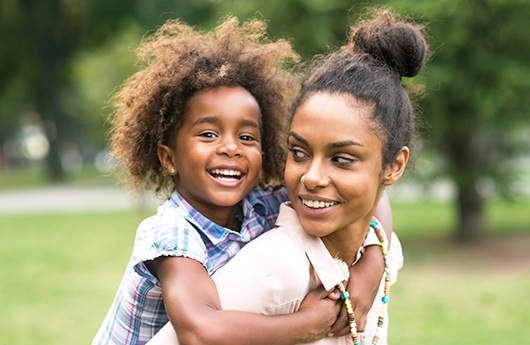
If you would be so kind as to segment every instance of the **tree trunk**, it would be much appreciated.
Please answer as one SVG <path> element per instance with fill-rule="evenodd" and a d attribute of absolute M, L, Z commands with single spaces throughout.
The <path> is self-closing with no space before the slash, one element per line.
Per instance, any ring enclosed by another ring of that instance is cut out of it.
<path fill-rule="evenodd" d="M 483 162 L 482 155 L 488 153 L 481 148 L 480 141 L 475 139 L 472 133 L 453 133 L 449 141 L 449 147 L 452 158 L 454 179 L 457 185 L 458 191 L 457 203 L 458 213 L 458 221 L 455 236 L 458 241 L 466 241 L 477 240 L 483 237 L 486 232 L 485 217 L 485 201 L 477 187 L 481 172 L 480 168 Z"/>
<path fill-rule="evenodd" d="M 473 183 L 468 186 L 459 186 L 458 203 L 457 201 L 458 211 L 458 220 L 456 232 L 456 239 L 460 242 L 466 242 L 483 238 L 486 232 L 484 205 L 484 199 L 478 192 Z"/>
<path fill-rule="evenodd" d="M 36 70 L 33 88 L 33 96 L 37 110 L 44 122 L 46 133 L 50 147 L 46 163 L 46 169 L 47 177 L 53 181 L 62 181 L 67 177 L 61 161 L 61 148 L 64 135 L 65 119 L 61 101 L 61 90 L 64 86 L 67 74 L 65 70 L 68 59 L 68 29 L 62 26 L 65 17 L 58 0 L 48 1 L 45 6 L 41 1 L 31 0 L 22 1 L 24 9 L 32 23 L 28 28 L 33 46 L 35 56 Z"/>
<path fill-rule="evenodd" d="M 50 181 L 59 182 L 64 181 L 67 177 L 61 161 L 61 144 L 57 137 L 55 124 L 49 120 L 46 123 L 46 132 L 49 143 L 49 150 L 48 155 L 46 159 L 46 172 L 47 176 Z M 46 114 L 43 114 L 43 118 L 47 118 Z"/>

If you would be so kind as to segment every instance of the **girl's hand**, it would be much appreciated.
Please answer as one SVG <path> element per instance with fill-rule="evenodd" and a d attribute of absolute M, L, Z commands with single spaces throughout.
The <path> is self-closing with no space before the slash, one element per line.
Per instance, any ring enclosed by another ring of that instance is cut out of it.
<path fill-rule="evenodd" d="M 331 293 L 327 291 L 322 287 L 320 287 L 308 293 L 304 299 L 297 314 L 304 315 L 304 319 L 307 323 L 308 337 L 304 342 L 312 342 L 323 338 L 328 335 L 332 327 L 336 322 L 338 316 L 341 309 L 341 303 L 337 293 Z M 332 298 L 328 298 L 329 294 Z"/>

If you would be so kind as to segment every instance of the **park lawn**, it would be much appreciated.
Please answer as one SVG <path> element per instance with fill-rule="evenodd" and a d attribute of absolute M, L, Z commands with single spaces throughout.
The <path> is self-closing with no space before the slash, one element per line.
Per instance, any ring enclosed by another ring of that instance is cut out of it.
<path fill-rule="evenodd" d="M 133 245 L 135 229 L 143 216 L 125 211 L 125 213 L 61 214 L 26 216 L 0 216 L 0 270 L 2 277 L 0 284 L 0 303 L 2 311 L 0 315 L 0 337 L 5 344 L 85 344 L 90 342 L 111 302 L 122 275 Z"/>
<path fill-rule="evenodd" d="M 0 307 L 0 337 L 5 344 L 30 344 L 53 345 L 89 343 L 110 306 L 132 249 L 134 235 L 137 224 L 147 215 L 133 212 L 0 216 Z M 475 244 L 472 251 L 449 240 L 449 230 L 454 221 L 453 213 L 448 204 L 427 202 L 419 204 L 394 204 L 395 226 L 404 246 L 406 261 L 398 282 L 392 289 L 390 335 L 391 345 L 412 344 L 446 345 L 457 344 L 530 344 L 530 331 L 523 322 L 530 319 L 530 301 L 525 297 L 530 288 L 530 271 L 524 260 L 530 259 L 527 255 L 517 269 L 508 269 L 512 264 L 497 264 L 510 254 L 493 250 L 476 250 L 479 245 Z M 515 243 L 530 242 L 530 226 L 527 215 L 530 202 L 515 205 L 504 202 L 495 202 L 495 212 L 491 212 L 496 239 L 515 238 Z"/>

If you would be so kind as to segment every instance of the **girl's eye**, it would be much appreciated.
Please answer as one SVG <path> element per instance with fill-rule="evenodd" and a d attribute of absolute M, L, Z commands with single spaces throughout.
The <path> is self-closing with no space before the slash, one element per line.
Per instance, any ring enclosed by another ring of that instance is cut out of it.
<path fill-rule="evenodd" d="M 253 135 L 245 134 L 240 136 L 240 140 L 245 141 L 257 141 L 257 140 Z"/>
<path fill-rule="evenodd" d="M 205 132 L 203 132 L 199 134 L 200 137 L 209 138 L 213 138 L 217 137 L 217 134 L 215 132 L 207 131 Z"/>

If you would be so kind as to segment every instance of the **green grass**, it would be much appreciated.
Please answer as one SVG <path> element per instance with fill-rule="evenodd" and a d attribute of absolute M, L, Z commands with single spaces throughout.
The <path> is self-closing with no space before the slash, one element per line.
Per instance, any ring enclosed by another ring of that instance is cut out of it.
<path fill-rule="evenodd" d="M 439 202 L 430 201 L 419 203 L 393 203 L 392 207 L 395 231 L 399 234 L 400 238 L 418 240 L 426 238 L 440 237 L 445 238 L 451 237 L 456 224 L 456 210 L 454 205 L 447 202 Z M 486 201 L 486 213 L 488 226 L 493 233 L 528 233 L 530 230 L 530 218 L 529 214 L 530 206 L 530 198 L 517 201 L 510 201 L 498 199 L 494 199 Z"/>
<path fill-rule="evenodd" d="M 493 272 L 476 273 L 469 271 L 465 275 L 456 270 L 454 272 L 442 271 L 435 265 L 419 268 L 412 263 L 412 267 L 405 267 L 400 274 L 399 281 L 393 288 L 391 294 L 390 313 L 391 317 L 389 335 L 393 345 L 406 344 L 452 345 L 471 344 L 530 344 L 530 333 L 527 324 L 530 314 L 530 301 L 525 297 L 530 288 L 530 276 L 529 271 L 507 275 L 503 274 L 498 275 Z"/>
<path fill-rule="evenodd" d="M 4 344 L 30 344 L 53 345 L 89 343 L 103 319 L 113 298 L 131 252 L 135 230 L 138 224 L 146 215 L 130 212 L 93 213 L 0 216 L 0 307 L 0 338 Z M 529 269 L 507 271 L 489 266 L 507 256 L 497 250 L 471 252 L 466 248 L 441 239 L 450 234 L 450 228 L 454 221 L 453 211 L 447 204 L 424 203 L 416 204 L 393 205 L 396 229 L 403 243 L 406 261 L 398 282 L 392 289 L 390 336 L 392 345 L 411 344 L 449 345 L 454 344 L 530 344 L 530 332 L 525 322 L 530 319 L 530 303 L 526 295 L 530 288 Z M 490 212 L 496 236 L 528 238 L 530 230 L 527 212 L 530 208 L 530 201 L 518 204 L 495 201 Z"/>
<path fill-rule="evenodd" d="M 84 214 L 21 216 L 0 216 L 0 270 L 2 277 L 0 284 L 0 303 L 2 311 L 0 315 L 0 337 L 5 344 L 70 344 L 89 343 L 109 306 L 122 275 L 132 248 L 135 230 L 142 217 L 132 213 L 111 213 L 107 214 Z"/>
<path fill-rule="evenodd" d="M 0 170 L 0 190 L 23 189 L 28 188 L 45 186 L 51 184 L 44 173 L 41 168 L 21 168 L 17 169 L 13 168 L 9 169 Z M 94 168 L 86 168 L 82 170 L 68 175 L 66 180 L 60 183 L 82 186 L 104 186 L 117 185 L 117 178 L 110 173 L 100 172 Z"/>

